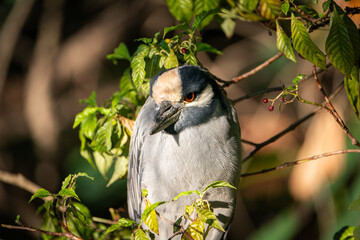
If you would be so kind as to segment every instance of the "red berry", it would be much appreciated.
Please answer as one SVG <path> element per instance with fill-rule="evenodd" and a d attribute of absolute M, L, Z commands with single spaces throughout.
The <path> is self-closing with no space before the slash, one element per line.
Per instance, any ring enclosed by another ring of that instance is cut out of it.
<path fill-rule="evenodd" d="M 187 51 L 187 49 L 185 48 L 181 48 L 181 53 L 185 54 Z"/>
<path fill-rule="evenodd" d="M 269 106 L 268 110 L 271 111 L 275 110 L 274 109 L 274 106 L 270 105 L 272 106 Z"/>
<path fill-rule="evenodd" d="M 266 98 L 264 98 L 263 101 L 263 103 L 268 103 L 268 99 Z"/>
<path fill-rule="evenodd" d="M 285 98 L 281 98 L 281 102 L 285 102 Z"/>

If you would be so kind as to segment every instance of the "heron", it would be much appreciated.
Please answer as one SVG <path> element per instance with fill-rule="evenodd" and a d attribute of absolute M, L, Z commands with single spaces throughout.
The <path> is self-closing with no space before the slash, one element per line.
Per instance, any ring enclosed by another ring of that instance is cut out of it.
<path fill-rule="evenodd" d="M 175 201 L 171 201 L 181 192 L 192 190 L 201 190 L 211 182 L 223 180 L 237 187 L 239 182 L 241 161 L 241 148 L 240 129 L 236 112 L 231 102 L 211 74 L 202 67 L 186 65 L 160 72 L 150 80 L 150 93 L 148 98 L 137 116 L 131 138 L 129 154 L 128 179 L 128 206 L 130 218 L 139 223 L 145 204 L 142 195 L 142 189 L 147 189 L 148 193 L 147 199 L 152 203 L 160 201 L 169 201 L 155 209 L 162 217 L 174 222 L 184 213 L 185 206 L 191 204 L 197 198 L 193 194 L 182 197 Z M 214 209 L 214 213 L 226 232 L 213 228 L 209 232 L 206 239 L 225 239 L 234 214 L 236 199 L 236 190 L 224 187 L 210 190 L 204 196 Z M 173 226 L 159 217 L 159 234 L 154 237 L 158 239 L 167 239 L 173 236 Z M 184 220 L 181 224 L 185 226 L 188 222 Z M 179 235 L 173 239 L 180 239 Z"/>

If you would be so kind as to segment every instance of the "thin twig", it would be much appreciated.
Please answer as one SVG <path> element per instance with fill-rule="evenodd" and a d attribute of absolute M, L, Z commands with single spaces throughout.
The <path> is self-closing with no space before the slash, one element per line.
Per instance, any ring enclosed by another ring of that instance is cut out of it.
<path fill-rule="evenodd" d="M 329 111 L 339 125 L 346 134 L 348 135 L 352 142 L 352 144 L 357 146 L 360 147 L 360 143 L 358 141 L 352 134 L 344 122 L 341 117 L 338 113 L 329 99 L 320 82 L 317 75 L 316 71 L 316 67 L 317 66 L 313 65 L 313 71 L 314 79 L 321 93 L 323 94 L 324 98 L 330 109 L 330 111 Z"/>
<path fill-rule="evenodd" d="M 246 177 L 256 175 L 273 171 L 289 167 L 301 164 L 307 162 L 322 158 L 323 158 L 336 155 L 348 153 L 360 153 L 360 149 L 344 149 L 346 150 L 342 150 L 315 155 L 311 157 L 295 161 L 291 162 L 287 162 L 275 167 L 271 168 L 264 169 L 260 171 L 249 173 L 241 174 L 241 177 Z"/>
<path fill-rule="evenodd" d="M 254 156 L 258 151 L 267 145 L 273 142 L 274 142 L 289 132 L 293 130 L 298 126 L 304 122 L 308 119 L 312 117 L 316 112 L 317 111 L 313 111 L 302 118 L 293 123 L 285 129 L 280 132 L 277 134 L 262 142 L 263 143 L 257 143 L 259 144 L 252 143 L 253 146 L 255 146 L 255 149 L 251 152 L 243 159 L 242 158 L 242 162 L 244 162 L 248 160 Z"/>
<path fill-rule="evenodd" d="M 261 95 L 267 93 L 271 92 L 282 91 L 284 87 L 280 86 L 279 87 L 275 87 L 266 89 L 253 93 L 248 94 L 233 100 L 232 101 L 236 103 L 237 103 L 244 100 Z M 301 81 L 304 81 L 313 77 L 313 73 L 309 74 Z M 318 75 L 319 74 L 323 72 L 324 70 L 320 68 L 316 71 Z M 332 65 L 333 64 L 329 63 L 325 66 L 328 68 L 332 66 Z"/>
<path fill-rule="evenodd" d="M 309 15 L 307 14 L 299 8 L 298 7 L 295 3 L 292 2 L 294 1 L 290 1 L 290 2 L 294 7 L 303 17 L 305 19 L 309 21 L 313 24 L 314 24 L 314 18 L 313 18 Z"/>
<path fill-rule="evenodd" d="M 247 99 L 261 95 L 265 94 L 266 93 L 274 92 L 283 90 L 283 88 L 281 87 L 275 87 L 266 89 L 253 93 L 251 93 L 246 95 L 233 100 L 233 102 L 237 103 L 243 100 Z"/>
<path fill-rule="evenodd" d="M 318 112 L 324 108 L 318 107 L 317 109 L 313 110 L 313 111 L 302 118 L 293 123 L 283 130 L 277 134 L 264 141 L 261 143 L 254 143 L 249 141 L 245 141 L 245 143 L 249 144 L 255 147 L 255 149 L 251 152 L 244 158 L 243 157 L 242 162 L 244 162 L 248 160 L 254 156 L 257 152 L 267 145 L 273 142 L 274 142 L 289 132 L 293 130 L 304 122 L 308 119 L 310 118 Z M 330 98 L 334 98 L 343 88 L 343 82 L 341 82 L 341 83 L 336 89 Z"/>
<path fill-rule="evenodd" d="M 23 226 L 25 225 L 17 226 L 11 225 L 1 224 L 2 227 L 10 229 L 24 230 L 33 232 L 37 232 L 42 233 L 48 235 L 56 236 L 61 237 L 65 237 L 74 240 L 81 240 L 83 239 L 76 236 L 77 235 L 70 234 L 66 232 L 65 233 L 59 232 L 54 232 L 46 231 L 35 227 Z"/>
<path fill-rule="evenodd" d="M 255 74 L 256 73 L 269 65 L 278 59 L 284 54 L 280 52 L 279 51 L 276 55 L 267 60 L 263 63 L 256 67 L 250 71 L 232 79 L 232 81 L 228 81 L 225 83 L 224 83 L 222 87 L 226 87 L 230 86 L 230 85 L 238 82 L 250 76 Z"/>
<path fill-rule="evenodd" d="M 189 240 L 194 240 L 190 234 L 186 232 L 186 231 L 181 225 L 177 225 L 177 224 L 166 218 L 156 211 L 155 211 L 157 215 L 158 216 L 165 221 L 173 226 L 175 226 L 181 229 L 176 233 L 172 236 L 177 235 L 183 233 L 187 236 Z M 172 238 L 171 236 L 170 240 Z"/>

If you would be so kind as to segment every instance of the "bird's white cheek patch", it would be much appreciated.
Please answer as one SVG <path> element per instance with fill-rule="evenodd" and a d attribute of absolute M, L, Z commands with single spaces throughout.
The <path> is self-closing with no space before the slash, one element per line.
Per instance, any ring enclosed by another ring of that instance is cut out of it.
<path fill-rule="evenodd" d="M 188 103 L 184 103 L 187 104 L 185 105 L 189 107 L 191 106 L 202 107 L 206 106 L 211 103 L 211 101 L 214 95 L 214 93 L 212 89 L 211 85 L 207 85 L 202 91 L 195 101 Z"/>
<path fill-rule="evenodd" d="M 174 69 L 166 72 L 159 76 L 152 88 L 152 96 L 155 102 L 159 104 L 164 101 L 180 101 L 181 97 L 182 88 L 181 81 L 179 74 L 178 69 Z"/>

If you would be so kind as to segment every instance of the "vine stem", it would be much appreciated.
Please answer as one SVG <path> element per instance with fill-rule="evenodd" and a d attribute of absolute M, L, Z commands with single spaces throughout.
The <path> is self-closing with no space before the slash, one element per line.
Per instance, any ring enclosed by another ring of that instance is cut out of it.
<path fill-rule="evenodd" d="M 264 62 L 248 72 L 245 73 L 239 76 L 232 79 L 232 81 L 228 81 L 223 84 L 222 87 L 227 87 L 244 79 L 256 73 L 269 65 L 278 59 L 284 54 L 280 52 L 279 51 L 276 55 L 270 58 Z"/>
<path fill-rule="evenodd" d="M 245 173 L 240 175 L 240 177 L 246 177 L 261 174 L 277 170 L 293 166 L 297 165 L 318 159 L 332 156 L 337 155 L 349 153 L 360 153 L 360 149 L 344 149 L 346 150 L 341 150 L 332 152 L 324 153 L 307 158 L 291 162 L 287 162 L 275 167 L 264 169 L 260 171 L 249 173 Z"/>
<path fill-rule="evenodd" d="M 352 134 L 340 116 L 334 107 L 323 88 L 318 78 L 316 71 L 316 67 L 317 66 L 313 65 L 313 73 L 314 79 L 327 104 L 329 107 L 330 111 L 329 111 L 334 118 L 335 120 L 346 134 L 348 135 L 351 140 L 353 145 L 360 147 L 360 143 L 358 141 Z"/>

